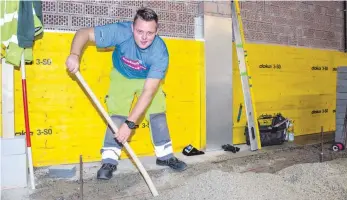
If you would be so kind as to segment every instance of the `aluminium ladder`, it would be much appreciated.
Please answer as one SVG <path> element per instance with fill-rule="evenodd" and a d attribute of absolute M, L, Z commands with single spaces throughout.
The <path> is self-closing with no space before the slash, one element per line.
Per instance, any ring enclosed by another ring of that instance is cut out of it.
<path fill-rule="evenodd" d="M 231 13 L 233 30 L 237 53 L 238 63 L 244 98 L 246 117 L 247 118 L 248 130 L 251 151 L 255 151 L 262 148 L 261 146 L 259 130 L 255 105 L 254 104 L 254 95 L 253 95 L 251 79 L 249 67 L 247 68 L 248 61 L 247 60 L 247 52 L 244 48 L 243 44 L 245 43 L 244 34 L 242 28 L 242 24 L 240 10 L 238 3 L 238 1 L 231 1 Z"/>

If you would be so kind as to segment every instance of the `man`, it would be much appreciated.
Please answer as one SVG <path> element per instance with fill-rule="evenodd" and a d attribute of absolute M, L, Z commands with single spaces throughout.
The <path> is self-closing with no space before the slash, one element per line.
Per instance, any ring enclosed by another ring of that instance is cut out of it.
<path fill-rule="evenodd" d="M 95 42 L 96 46 L 100 48 L 111 47 L 116 47 L 111 57 L 114 65 L 111 72 L 111 77 L 110 88 L 106 100 L 109 114 L 119 129 L 118 133 L 113 133 L 109 126 L 107 129 L 104 140 L 104 144 L 101 150 L 102 158 L 102 165 L 97 174 L 97 178 L 106 180 L 111 178 L 113 173 L 117 168 L 118 161 L 122 146 L 122 143 L 126 142 L 133 130 L 137 128 L 143 113 L 150 124 L 150 129 L 158 165 L 168 166 L 177 171 L 184 171 L 188 165 L 174 157 L 171 141 L 168 129 L 165 111 L 166 109 L 164 93 L 160 84 L 166 73 L 168 65 L 169 57 L 166 45 L 162 39 L 158 36 L 158 16 L 153 10 L 146 8 L 140 8 L 137 12 L 134 18 L 133 22 L 123 22 L 115 23 L 89 28 L 84 28 L 77 31 L 72 42 L 71 53 L 67 59 L 66 66 L 71 73 L 77 73 L 79 66 L 79 61 L 82 50 L 88 41 Z M 129 114 L 135 93 L 138 97 L 138 101 Z"/>

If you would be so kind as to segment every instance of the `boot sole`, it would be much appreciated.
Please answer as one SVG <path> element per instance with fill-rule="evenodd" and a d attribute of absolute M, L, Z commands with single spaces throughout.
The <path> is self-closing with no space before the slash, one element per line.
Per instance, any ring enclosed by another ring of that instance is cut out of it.
<path fill-rule="evenodd" d="M 98 172 L 97 177 L 97 179 L 102 180 L 108 180 L 112 178 L 112 174 L 110 177 L 107 177 L 105 174 L 101 173 L 99 174 Z"/>
<path fill-rule="evenodd" d="M 97 178 L 97 179 L 102 180 L 108 180 L 112 179 L 105 176 L 100 176 L 98 177 Z"/>
<path fill-rule="evenodd" d="M 173 168 L 168 165 L 164 164 L 156 163 L 157 165 L 162 166 L 168 167 L 173 170 L 179 172 L 185 171 L 188 167 L 189 166 L 185 166 L 185 167 L 181 169 L 177 169 Z"/>

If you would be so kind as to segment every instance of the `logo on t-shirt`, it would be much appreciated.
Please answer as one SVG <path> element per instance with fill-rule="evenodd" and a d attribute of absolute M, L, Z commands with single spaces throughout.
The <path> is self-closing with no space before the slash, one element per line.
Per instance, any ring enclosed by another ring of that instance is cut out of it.
<path fill-rule="evenodd" d="M 124 64 L 125 64 L 131 68 L 137 70 L 146 70 L 146 67 L 143 66 L 139 60 L 132 60 L 127 58 L 123 56 L 121 58 Z"/>

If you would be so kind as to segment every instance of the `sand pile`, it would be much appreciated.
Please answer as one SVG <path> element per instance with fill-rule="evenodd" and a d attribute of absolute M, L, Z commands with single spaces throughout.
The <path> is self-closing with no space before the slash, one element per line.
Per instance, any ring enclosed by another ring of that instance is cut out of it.
<path fill-rule="evenodd" d="M 255 173 L 251 172 L 243 173 L 221 172 L 223 171 L 213 170 L 195 177 L 188 179 L 179 187 L 169 191 L 161 192 L 161 195 L 156 199 L 167 200 L 165 199 L 176 200 L 186 199 L 193 200 L 212 199 L 217 200 L 219 199 L 224 200 L 228 199 L 239 200 L 276 200 L 280 199 L 293 200 L 311 200 L 313 199 L 328 200 L 332 199 L 337 200 L 347 200 L 347 159 L 341 159 L 331 162 L 307 164 L 298 164 L 284 169 L 275 174 L 263 173 Z"/>

